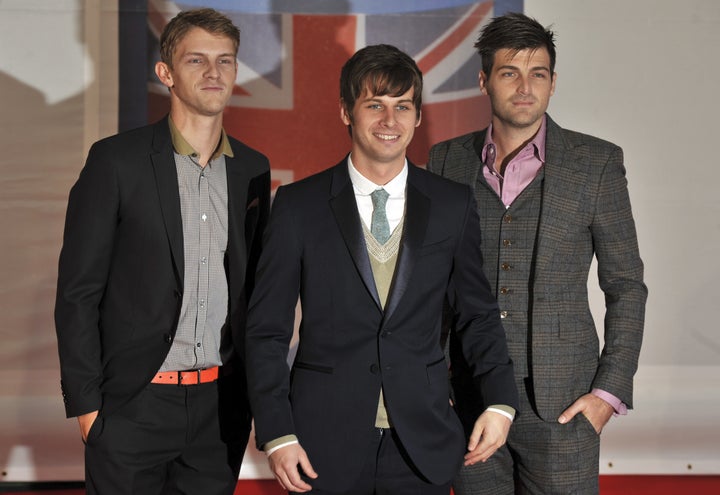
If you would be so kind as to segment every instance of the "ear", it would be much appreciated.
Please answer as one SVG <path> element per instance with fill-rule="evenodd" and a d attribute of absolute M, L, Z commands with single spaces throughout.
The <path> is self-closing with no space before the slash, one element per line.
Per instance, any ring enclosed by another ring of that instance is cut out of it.
<path fill-rule="evenodd" d="M 173 88 L 174 84 L 171 71 L 167 64 L 160 61 L 155 64 L 155 71 L 156 75 L 162 84 L 169 88 Z"/>
<path fill-rule="evenodd" d="M 478 78 L 478 83 L 480 88 L 481 94 L 485 95 L 487 94 L 487 90 L 486 86 L 487 82 L 487 77 L 482 69 L 479 73 Z"/>
<path fill-rule="evenodd" d="M 353 125 L 352 124 L 352 119 L 350 115 L 348 113 L 346 106 L 344 102 L 341 97 L 339 104 L 340 112 L 340 116 L 343 123 L 347 126 Z"/>
<path fill-rule="evenodd" d="M 416 126 L 416 128 L 420 126 L 422 119 L 422 111 L 421 109 L 416 120 L 415 128 Z"/>
<path fill-rule="evenodd" d="M 551 88 L 550 93 L 551 96 L 554 95 L 556 82 L 557 80 L 557 76 L 558 76 L 557 72 L 554 72 L 552 76 Z"/>

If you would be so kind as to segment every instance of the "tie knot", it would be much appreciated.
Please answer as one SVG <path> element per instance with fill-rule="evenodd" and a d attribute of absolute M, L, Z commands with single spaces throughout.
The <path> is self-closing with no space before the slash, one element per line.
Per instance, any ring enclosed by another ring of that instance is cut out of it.
<path fill-rule="evenodd" d="M 389 196 L 389 193 L 385 189 L 381 188 L 377 189 L 371 193 L 371 197 L 374 208 L 385 208 L 386 203 Z"/>

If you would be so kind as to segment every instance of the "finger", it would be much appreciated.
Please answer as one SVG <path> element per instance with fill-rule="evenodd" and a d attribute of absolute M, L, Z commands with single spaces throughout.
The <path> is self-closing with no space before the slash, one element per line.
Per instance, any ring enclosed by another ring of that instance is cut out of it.
<path fill-rule="evenodd" d="M 466 466 L 475 464 L 479 462 L 484 462 L 491 457 L 491 455 L 498 449 L 495 445 L 484 441 L 479 444 L 475 450 L 468 452 L 465 456 L 464 463 Z"/>
<path fill-rule="evenodd" d="M 484 431 L 484 427 L 482 423 L 478 420 L 475 425 L 472 431 L 468 441 L 467 450 L 470 451 L 474 451 L 482 441 Z"/>
<path fill-rule="evenodd" d="M 581 410 L 579 406 L 577 401 L 572 404 L 572 405 L 562 412 L 557 421 L 561 424 L 565 424 L 574 418 Z"/>
<path fill-rule="evenodd" d="M 297 469 L 293 468 L 288 470 L 282 469 L 275 473 L 276 477 L 287 491 L 296 492 L 308 492 L 312 487 L 303 481 Z"/>
<path fill-rule="evenodd" d="M 317 473 L 315 471 L 306 455 L 302 455 L 299 459 L 299 463 L 302 470 L 307 476 L 314 479 L 318 477 Z"/>

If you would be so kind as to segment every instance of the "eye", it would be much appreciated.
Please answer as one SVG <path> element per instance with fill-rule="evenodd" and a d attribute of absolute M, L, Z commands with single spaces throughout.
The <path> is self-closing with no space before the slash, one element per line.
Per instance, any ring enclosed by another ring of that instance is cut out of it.
<path fill-rule="evenodd" d="M 410 107 L 407 105 L 399 105 L 395 108 L 400 111 L 405 111 L 410 110 Z"/>

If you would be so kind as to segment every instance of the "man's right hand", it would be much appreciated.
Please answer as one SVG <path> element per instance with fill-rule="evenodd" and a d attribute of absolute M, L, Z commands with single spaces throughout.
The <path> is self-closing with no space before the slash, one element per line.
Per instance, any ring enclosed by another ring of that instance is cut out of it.
<path fill-rule="evenodd" d="M 87 442 L 88 434 L 92 426 L 98 415 L 99 411 L 94 411 L 92 412 L 78 416 L 78 420 L 80 428 L 82 438 L 83 442 Z"/>
<path fill-rule="evenodd" d="M 272 453 L 268 458 L 270 468 L 277 480 L 284 489 L 291 492 L 306 492 L 311 490 L 312 486 L 303 481 L 298 470 L 298 464 L 306 476 L 314 479 L 318 476 L 310 463 L 305 451 L 298 443 L 294 443 L 281 448 Z"/>

